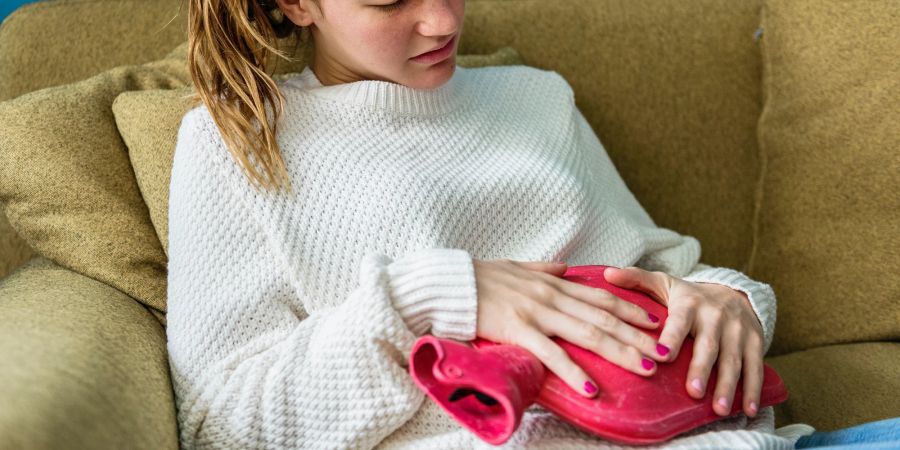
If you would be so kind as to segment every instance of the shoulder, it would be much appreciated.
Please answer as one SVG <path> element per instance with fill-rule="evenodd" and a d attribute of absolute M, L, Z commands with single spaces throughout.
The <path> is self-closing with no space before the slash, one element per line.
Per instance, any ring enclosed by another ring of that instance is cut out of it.
<path fill-rule="evenodd" d="M 200 167 L 207 168 L 220 165 L 227 162 L 228 157 L 226 148 L 221 134 L 205 104 L 200 104 L 187 111 L 182 117 L 177 133 L 176 143 L 173 158 L 173 166 L 180 165 L 196 168 Z"/>
<path fill-rule="evenodd" d="M 469 79 L 476 98 L 491 111 L 499 109 L 511 116 L 548 120 L 548 126 L 559 126 L 570 118 L 574 103 L 573 91 L 567 80 L 558 72 L 525 65 L 511 65 L 509 66 L 492 66 L 468 69 Z"/>
<path fill-rule="evenodd" d="M 490 66 L 466 69 L 471 75 L 475 82 L 494 92 L 498 89 L 532 95 L 543 94 L 560 97 L 566 99 L 574 99 L 574 92 L 567 79 L 557 71 L 525 65 L 506 65 L 502 66 Z"/>

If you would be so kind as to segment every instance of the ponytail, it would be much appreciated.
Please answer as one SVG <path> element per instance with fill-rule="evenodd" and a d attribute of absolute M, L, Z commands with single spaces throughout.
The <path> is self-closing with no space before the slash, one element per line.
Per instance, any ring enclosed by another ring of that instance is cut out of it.
<path fill-rule="evenodd" d="M 188 99 L 198 104 L 204 103 L 222 135 L 223 140 L 230 153 L 240 164 L 254 188 L 293 191 L 282 155 L 276 139 L 277 125 L 283 113 L 284 97 L 273 78 L 274 68 L 269 67 L 272 54 L 288 61 L 293 59 L 277 48 L 279 39 L 292 36 L 300 42 L 304 28 L 296 25 L 285 17 L 273 0 L 187 0 L 189 4 L 188 17 L 188 68 L 195 89 Z M 251 158 L 262 167 L 263 174 L 251 162 Z"/>

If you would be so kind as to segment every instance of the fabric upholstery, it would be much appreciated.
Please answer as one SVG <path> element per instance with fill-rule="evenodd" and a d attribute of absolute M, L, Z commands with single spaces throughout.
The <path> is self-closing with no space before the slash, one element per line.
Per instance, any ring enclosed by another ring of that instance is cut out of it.
<path fill-rule="evenodd" d="M 818 430 L 832 430 L 900 415 L 900 376 L 900 342 L 862 342 L 824 346 L 765 358 L 765 362 L 773 367 L 783 379 L 789 390 L 788 401 L 775 406 L 776 427 L 798 422 L 813 424 Z"/>
<path fill-rule="evenodd" d="M 184 59 L 168 57 L 143 65 L 120 66 L 76 83 L 46 88 L 0 103 L 0 121 L 3 125 L 0 141 L 0 201 L 4 204 L 7 217 L 15 230 L 38 253 L 63 266 L 117 288 L 149 307 L 158 315 L 165 311 L 165 256 L 149 220 L 146 205 L 138 190 L 127 152 L 115 124 L 110 105 L 119 93 L 130 90 L 173 88 L 189 85 Z"/>
<path fill-rule="evenodd" d="M 168 364 L 165 331 L 153 315 L 127 295 L 101 282 L 73 272 L 39 256 L 0 282 L 0 380 L 0 397 L 3 401 L 0 411 L 0 447 L 12 449 L 69 449 L 130 448 L 177 449 L 177 422 Z"/>
<path fill-rule="evenodd" d="M 38 89 L 72 83 L 120 65 L 136 65 L 160 59 L 174 47 L 187 39 L 186 30 L 187 3 L 167 0 L 45 0 L 21 6 L 4 20 L 0 28 L 0 102 Z"/>
<path fill-rule="evenodd" d="M 896 270 L 900 265 L 900 86 L 900 3 L 893 1 L 849 2 L 837 0 L 767 1 L 762 13 L 765 104 L 759 123 L 759 137 L 765 163 L 757 246 L 749 275 L 770 283 L 779 297 L 776 335 L 770 356 L 828 344 L 881 340 L 900 340 L 900 279 Z"/>

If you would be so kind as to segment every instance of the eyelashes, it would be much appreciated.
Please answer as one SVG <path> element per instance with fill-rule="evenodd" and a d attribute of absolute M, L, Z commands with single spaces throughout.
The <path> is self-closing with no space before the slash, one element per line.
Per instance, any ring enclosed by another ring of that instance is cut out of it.
<path fill-rule="evenodd" d="M 385 5 L 376 5 L 375 7 L 380 10 L 386 12 L 391 12 L 400 9 L 404 4 L 406 0 L 399 0 L 391 4 Z"/>

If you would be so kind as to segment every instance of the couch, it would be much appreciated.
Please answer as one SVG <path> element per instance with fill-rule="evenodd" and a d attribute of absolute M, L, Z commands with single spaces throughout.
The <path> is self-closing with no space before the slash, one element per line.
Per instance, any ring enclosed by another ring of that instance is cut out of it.
<path fill-rule="evenodd" d="M 468 0 L 459 54 L 487 55 L 509 45 L 525 64 L 561 73 L 575 89 L 576 103 L 597 133 L 629 187 L 659 225 L 697 237 L 703 245 L 702 263 L 738 269 L 773 286 L 779 300 L 775 340 L 765 359 L 785 380 L 791 397 L 776 407 L 776 427 L 800 421 L 825 431 L 900 415 L 900 232 L 900 147 L 900 62 L 900 4 L 894 1 L 844 2 L 837 0 L 693 0 L 681 2 L 634 2 L 627 0 Z M 148 177 L 148 166 L 165 169 L 168 146 L 151 146 L 118 128 L 130 103 L 155 98 L 130 95 L 142 90 L 164 97 L 168 90 L 191 90 L 182 60 L 186 33 L 186 3 L 158 0 L 48 0 L 19 7 L 0 27 L 0 299 L 0 448 L 178 448 L 177 423 L 166 354 L 165 321 L 166 234 L 165 221 L 166 177 Z M 299 66 L 282 65 L 274 71 L 287 74 Z"/>

